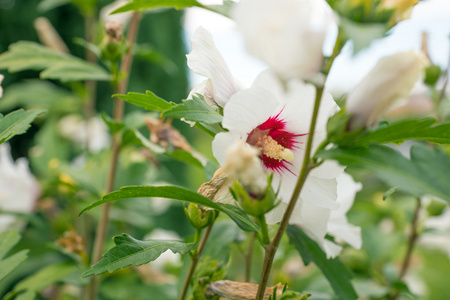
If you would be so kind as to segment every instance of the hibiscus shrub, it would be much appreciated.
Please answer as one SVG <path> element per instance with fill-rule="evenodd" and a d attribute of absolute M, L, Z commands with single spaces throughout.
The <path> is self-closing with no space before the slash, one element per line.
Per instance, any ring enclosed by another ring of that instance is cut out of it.
<path fill-rule="evenodd" d="M 34 24 L 40 43 L 28 40 L 14 41 L 0 56 L 0 69 L 6 69 L 4 89 L 0 87 L 0 148 L 0 291 L 7 299 L 345 299 L 446 299 L 449 264 L 450 185 L 448 68 L 444 73 L 430 58 L 426 35 L 422 35 L 422 49 L 403 51 L 382 57 L 356 85 L 340 97 L 329 88 L 339 64 L 334 61 L 351 46 L 354 55 L 373 41 L 391 33 L 390 29 L 424 6 L 414 1 L 248 0 L 211 5 L 191 0 L 134 1 L 105 4 L 101 1 L 40 2 L 37 8 L 40 14 L 76 12 L 85 25 L 85 36 L 74 41 L 85 49 L 82 60 L 65 42 L 69 38 L 42 16 Z M 216 37 L 204 26 L 194 30 L 186 65 L 180 19 L 183 13 L 174 9 L 201 9 L 233 21 L 249 53 L 267 66 L 247 88 L 233 73 L 215 44 Z M 187 92 L 186 66 L 205 80 Z M 23 71 L 38 71 L 39 79 L 12 82 Z M 0 5 L 0 12 L 18 9 Z M 26 155 L 14 161 L 13 156 Z"/>

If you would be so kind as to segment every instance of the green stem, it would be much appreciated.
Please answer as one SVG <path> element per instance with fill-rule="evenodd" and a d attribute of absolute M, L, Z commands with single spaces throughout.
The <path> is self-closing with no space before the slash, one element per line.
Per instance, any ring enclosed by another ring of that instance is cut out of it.
<path fill-rule="evenodd" d="M 99 261 L 101 258 L 105 238 L 109 221 L 109 213 L 111 203 L 106 203 L 102 208 L 99 222 L 97 228 L 91 264 Z M 127 40 L 130 46 L 129 52 L 124 56 L 121 65 L 121 73 L 125 74 L 129 74 L 131 68 L 133 56 L 133 46 L 136 40 L 140 19 L 140 12 L 135 12 L 132 17 L 128 33 Z M 108 193 L 113 192 L 115 180 L 118 162 L 119 153 L 121 145 L 121 138 L 119 134 L 115 134 L 113 137 L 112 146 L 112 152 L 110 162 L 110 167 L 104 192 Z M 120 122 L 123 118 L 124 112 L 124 101 L 118 98 L 115 98 L 113 111 L 115 120 Z M 97 292 L 99 283 L 97 275 L 93 277 L 89 285 L 86 299 L 91 300 L 97 299 Z M 116 94 L 124 94 L 127 88 L 129 76 L 126 76 L 118 85 Z"/>
<path fill-rule="evenodd" d="M 316 123 L 322 97 L 324 90 L 324 85 L 316 86 L 315 102 L 311 121 L 309 133 L 302 166 L 294 191 L 282 219 L 279 227 L 271 243 L 265 246 L 265 255 L 260 280 L 256 297 L 256 300 L 263 300 L 274 257 L 282 237 L 285 231 L 304 184 L 309 173 L 316 165 L 311 160 L 311 154 L 313 138 L 315 133 Z M 323 72 L 325 75 L 325 81 L 335 59 L 339 54 L 345 42 L 341 29 L 339 30 L 336 42 L 331 56 L 327 60 L 324 66 Z"/>
<path fill-rule="evenodd" d="M 254 241 L 256 233 L 255 232 L 251 232 L 250 235 L 248 249 L 245 255 L 246 264 L 245 275 L 245 282 L 250 282 L 251 276 L 251 271 L 252 261 L 253 251 Z"/>
<path fill-rule="evenodd" d="M 211 231 L 214 224 L 214 222 L 213 221 L 206 229 L 203 235 L 199 245 L 193 258 L 192 259 L 190 267 L 183 286 L 182 290 L 180 294 L 179 300 L 184 300 L 186 296 L 189 286 L 191 280 L 201 255 L 203 251 Z"/>
<path fill-rule="evenodd" d="M 418 223 L 419 215 L 421 208 L 421 200 L 417 198 L 417 204 L 414 213 L 411 226 L 411 231 L 408 242 L 407 250 L 403 261 L 402 264 L 399 276 L 399 281 L 402 281 L 408 270 L 411 260 L 413 249 L 418 236 Z M 396 300 L 399 296 L 400 295 L 399 291 L 396 291 L 392 297 L 391 300 Z"/>
<path fill-rule="evenodd" d="M 258 217 L 258 222 L 261 229 L 261 238 L 263 246 L 269 244 L 270 244 L 270 238 L 268 232 L 268 226 L 266 222 L 265 215 L 262 215 Z"/>
<path fill-rule="evenodd" d="M 316 87 L 316 96 L 307 144 L 304 156 L 302 168 L 298 180 L 291 198 L 281 221 L 278 229 L 271 243 L 265 246 L 265 256 L 256 299 L 261 300 L 264 298 L 264 294 L 267 284 L 273 262 L 274 257 L 282 237 L 286 229 L 291 216 L 300 194 L 302 188 L 310 171 L 315 166 L 309 162 L 311 162 L 311 155 L 312 143 L 315 131 L 317 118 L 321 101 L 324 88 L 323 86 L 319 87 Z"/>

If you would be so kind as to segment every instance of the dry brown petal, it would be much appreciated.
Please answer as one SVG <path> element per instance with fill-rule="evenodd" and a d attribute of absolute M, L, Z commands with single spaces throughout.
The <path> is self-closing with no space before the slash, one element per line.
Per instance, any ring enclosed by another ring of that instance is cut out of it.
<path fill-rule="evenodd" d="M 235 179 L 230 176 L 224 172 L 222 168 L 219 168 L 214 174 L 211 180 L 202 184 L 197 191 L 198 193 L 214 202 L 229 203 L 232 198 L 230 192 L 229 194 L 229 189 Z"/>
<path fill-rule="evenodd" d="M 122 40 L 123 34 L 123 30 L 124 30 L 123 26 L 124 25 L 119 22 L 115 21 L 111 21 L 105 24 L 105 32 L 111 43 L 112 42 L 119 42 Z"/>
<path fill-rule="evenodd" d="M 41 43 L 50 48 L 58 52 L 65 53 L 69 53 L 68 47 L 66 45 L 48 19 L 43 17 L 38 17 L 34 22 L 34 26 L 38 34 L 39 39 Z"/>
<path fill-rule="evenodd" d="M 67 252 L 76 253 L 82 256 L 85 255 L 85 243 L 83 238 L 72 228 L 68 231 L 64 232 L 63 236 L 58 239 L 55 243 L 65 249 Z"/>
<path fill-rule="evenodd" d="M 146 123 L 151 135 L 150 136 L 150 141 L 155 144 L 158 144 L 167 149 L 171 145 L 176 149 L 180 149 L 191 153 L 191 147 L 184 137 L 180 133 L 180 132 L 171 126 L 171 120 L 167 120 L 165 123 L 162 118 L 157 120 L 153 119 L 146 119 Z"/>
<path fill-rule="evenodd" d="M 226 280 L 222 280 L 213 282 L 208 285 L 208 292 L 212 295 L 218 295 L 227 299 L 234 300 L 254 300 L 256 297 L 258 286 L 257 284 L 245 283 Z M 267 287 L 264 296 L 264 300 L 268 300 L 269 296 L 273 294 L 274 289 L 277 288 L 277 297 L 282 295 L 283 288 L 283 284 L 279 283 L 272 287 Z"/>

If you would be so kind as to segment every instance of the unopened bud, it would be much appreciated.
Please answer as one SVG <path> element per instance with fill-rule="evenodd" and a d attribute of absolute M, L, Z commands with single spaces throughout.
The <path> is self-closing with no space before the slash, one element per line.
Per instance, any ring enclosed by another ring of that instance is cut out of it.
<path fill-rule="evenodd" d="M 422 74 L 422 67 L 427 62 L 424 56 L 413 51 L 405 51 L 381 58 L 376 65 L 361 81 L 349 95 L 347 101 L 347 112 L 352 115 L 349 126 L 351 130 L 375 124 L 392 104 L 399 100 L 407 98 L 415 84 L 420 78 Z"/>
<path fill-rule="evenodd" d="M 276 193 L 274 191 L 271 184 L 272 179 L 272 175 L 268 176 L 267 185 L 263 193 L 255 194 L 248 191 L 236 180 L 233 185 L 232 189 L 232 193 L 235 198 L 240 204 L 243 209 L 249 214 L 257 217 L 263 215 L 273 209 L 275 206 Z"/>
<path fill-rule="evenodd" d="M 125 51 L 126 45 L 123 36 L 123 25 L 116 21 L 110 21 L 105 26 L 105 35 L 100 45 L 101 53 L 103 59 L 113 62 L 117 62 L 121 60 L 122 55 Z"/>
<path fill-rule="evenodd" d="M 194 203 L 190 203 L 187 208 L 184 209 L 185 211 L 186 216 L 190 222 L 195 228 L 200 229 L 204 228 L 209 225 L 213 222 L 216 216 L 216 211 L 212 209 Z"/>

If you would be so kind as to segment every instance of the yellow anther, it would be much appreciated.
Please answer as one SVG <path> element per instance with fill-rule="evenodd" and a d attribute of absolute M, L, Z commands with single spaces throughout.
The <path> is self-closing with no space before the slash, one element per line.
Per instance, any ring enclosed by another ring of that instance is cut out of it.
<path fill-rule="evenodd" d="M 292 161 L 294 159 L 294 155 L 292 151 L 286 148 L 285 148 L 279 144 L 271 137 L 267 135 L 262 136 L 264 137 L 260 137 L 255 145 L 262 153 L 268 157 L 275 159 L 279 161 L 284 160 L 288 161 Z"/>

